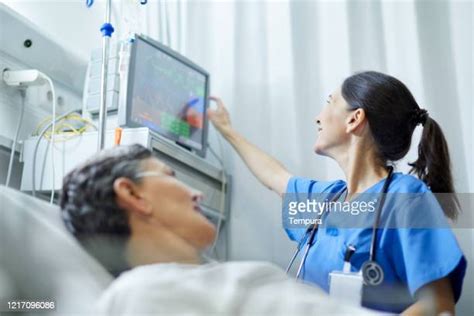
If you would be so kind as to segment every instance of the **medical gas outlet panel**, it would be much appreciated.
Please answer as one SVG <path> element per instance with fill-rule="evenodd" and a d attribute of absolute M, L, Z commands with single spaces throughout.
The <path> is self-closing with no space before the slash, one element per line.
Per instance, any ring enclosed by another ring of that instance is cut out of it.
<path fill-rule="evenodd" d="M 95 49 L 91 54 L 91 55 L 87 69 L 84 87 L 83 102 L 83 112 L 89 113 L 93 116 L 98 115 L 100 106 L 100 97 L 102 61 L 102 49 Z M 107 110 L 109 113 L 113 113 L 117 111 L 119 102 L 120 85 L 119 66 L 119 56 L 116 45 L 111 45 L 110 50 L 108 64 L 107 87 L 106 98 Z"/>

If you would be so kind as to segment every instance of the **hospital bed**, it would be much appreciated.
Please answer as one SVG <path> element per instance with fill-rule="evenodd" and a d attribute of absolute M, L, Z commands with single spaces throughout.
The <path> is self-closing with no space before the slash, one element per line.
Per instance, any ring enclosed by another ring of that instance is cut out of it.
<path fill-rule="evenodd" d="M 30 300 L 44 302 L 55 301 L 55 311 L 40 312 L 41 315 L 90 315 L 95 301 L 114 278 L 93 258 L 87 254 L 79 244 L 66 230 L 60 217 L 60 208 L 15 190 L 0 186 L 0 316 L 8 309 L 7 301 L 20 299 L 26 301 Z M 20 315 L 16 311 L 13 315 Z M 32 314 L 25 311 L 26 315 Z"/>
<path fill-rule="evenodd" d="M 66 229 L 60 217 L 60 209 L 41 200 L 4 186 L 0 186 L 0 315 L 95 315 L 97 300 L 112 281 L 113 277 L 93 258 L 86 252 Z M 16 312 L 4 313 L 8 308 L 7 301 L 55 302 L 55 309 L 51 310 L 20 313 Z M 334 308 L 339 309 L 338 304 L 327 304 L 328 298 L 317 291 L 304 290 L 306 300 L 300 299 L 306 304 L 313 302 L 310 306 L 323 312 Z M 257 296 L 253 298 L 253 306 L 246 299 L 247 309 L 263 311 L 261 302 L 256 297 L 260 296 L 271 297 L 280 290 L 271 285 L 253 289 Z M 261 277 L 266 278 L 269 267 L 274 271 L 276 266 L 260 263 Z M 188 300 L 195 303 L 196 297 L 205 298 L 207 292 L 194 292 Z M 156 307 L 153 299 L 145 299 L 145 302 L 135 303 L 143 307 L 143 303 L 151 308 Z M 121 302 L 116 306 L 134 308 L 133 302 Z M 202 309 L 207 304 L 196 304 L 196 310 L 206 316 Z M 281 314 L 282 308 L 287 307 L 284 303 L 280 309 L 270 306 L 272 310 L 277 311 Z M 230 281 L 230 275 L 239 271 L 233 270 L 224 275 Z M 353 309 L 363 314 L 371 314 L 366 310 Z M 235 304 L 230 304 L 227 309 L 231 310 Z M 279 278 L 273 275 L 274 283 Z M 170 306 L 171 311 L 179 306 Z M 239 290 L 237 286 L 230 291 Z M 215 286 L 214 291 L 221 292 Z M 192 282 L 184 287 L 192 286 Z"/>
<path fill-rule="evenodd" d="M 0 186 L 0 305 L 0 316 L 7 309 L 6 300 L 38 301 L 42 302 L 55 301 L 55 311 L 26 312 L 22 314 L 55 315 L 95 315 L 94 307 L 98 299 L 113 279 L 94 258 L 88 255 L 67 231 L 60 217 L 60 209 L 41 200 L 4 186 Z M 280 290 L 269 285 L 254 289 L 253 305 L 245 300 L 249 310 L 262 310 L 258 295 L 266 297 Z M 305 290 L 307 301 L 320 303 L 310 305 L 314 308 L 325 310 L 338 307 L 322 307 L 328 298 L 322 295 L 315 295 L 318 291 L 310 292 Z M 137 305 L 155 307 L 153 298 L 138 303 L 132 300 L 125 303 L 121 300 L 117 302 L 120 309 L 124 306 L 134 309 Z M 197 297 L 204 300 L 208 292 L 185 292 L 192 297 L 186 298 L 195 305 Z M 197 314 L 207 315 L 203 311 L 206 304 L 196 304 Z M 260 276 L 266 279 L 269 264 L 259 263 L 264 267 Z M 171 306 L 169 310 L 179 310 L 179 304 Z M 229 303 L 226 310 L 231 310 L 235 304 Z M 369 311 L 354 309 L 365 315 Z M 214 291 L 223 294 L 221 290 L 214 286 Z M 275 306 L 269 307 L 280 314 L 282 310 L 275 310 Z M 184 286 L 193 289 L 192 282 Z M 228 270 L 225 276 L 229 281 L 230 274 Z M 240 288 L 236 286 L 229 293 Z M 241 310 L 242 306 L 238 305 L 236 310 Z M 10 315 L 20 315 L 16 311 Z M 215 278 L 213 282 L 221 282 Z M 214 296 L 206 299 L 214 300 Z M 239 272 L 234 269 L 232 273 Z"/>

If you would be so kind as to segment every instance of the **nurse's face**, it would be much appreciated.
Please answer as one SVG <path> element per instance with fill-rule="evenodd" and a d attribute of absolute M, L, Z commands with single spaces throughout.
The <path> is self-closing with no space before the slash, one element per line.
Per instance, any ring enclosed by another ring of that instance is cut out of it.
<path fill-rule="evenodd" d="M 338 89 L 329 96 L 323 109 L 315 119 L 317 124 L 318 136 L 313 150 L 318 154 L 333 157 L 336 155 L 338 150 L 342 149 L 348 142 L 350 138 L 350 133 L 348 133 L 348 122 L 350 119 L 351 111 L 348 110 L 348 105 L 341 94 L 340 89 Z"/>

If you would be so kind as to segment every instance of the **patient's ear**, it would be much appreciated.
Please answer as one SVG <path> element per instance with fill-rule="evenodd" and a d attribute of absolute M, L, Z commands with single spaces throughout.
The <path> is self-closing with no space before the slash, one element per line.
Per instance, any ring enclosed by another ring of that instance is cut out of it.
<path fill-rule="evenodd" d="M 151 204 L 146 201 L 142 196 L 139 186 L 131 180 L 124 177 L 120 177 L 115 180 L 113 184 L 113 188 L 116 195 L 116 201 L 119 206 L 127 211 L 132 212 L 138 213 L 138 215 L 143 215 L 147 216 L 151 214 L 152 211 Z"/>

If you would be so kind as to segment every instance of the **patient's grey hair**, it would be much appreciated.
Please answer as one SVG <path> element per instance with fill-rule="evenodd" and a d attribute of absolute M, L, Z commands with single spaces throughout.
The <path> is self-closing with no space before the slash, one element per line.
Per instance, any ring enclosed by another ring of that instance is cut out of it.
<path fill-rule="evenodd" d="M 132 145 L 130 146 L 120 146 L 105 150 L 72 171 L 64 179 L 60 203 L 63 219 L 69 231 L 74 234 L 85 247 L 114 274 L 123 270 L 123 263 L 118 267 L 116 263 L 122 261 L 124 253 L 124 246 L 130 235 L 130 229 L 126 212 L 117 205 L 115 192 L 113 186 L 115 179 L 125 177 L 139 183 L 138 174 L 143 171 L 142 161 L 152 157 L 152 152 L 141 145 Z M 115 268 L 109 265 L 114 262 Z"/>

